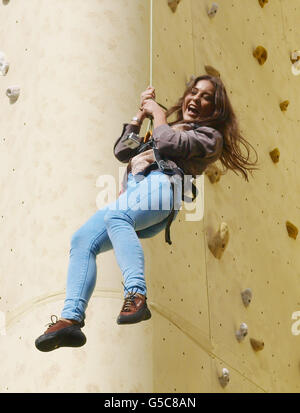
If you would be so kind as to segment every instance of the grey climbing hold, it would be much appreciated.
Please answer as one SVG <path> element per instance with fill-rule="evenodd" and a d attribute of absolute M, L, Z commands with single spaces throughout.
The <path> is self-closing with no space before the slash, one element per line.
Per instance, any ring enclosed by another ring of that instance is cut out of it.
<path fill-rule="evenodd" d="M 15 102 L 18 98 L 20 94 L 20 87 L 16 85 L 9 87 L 6 92 L 6 94 L 9 98 L 11 102 L 11 103 Z"/>
<path fill-rule="evenodd" d="M 298 50 L 294 50 L 296 51 L 291 52 L 291 56 L 290 57 L 292 64 L 292 68 L 291 68 L 293 75 L 297 76 L 300 75 L 300 51 Z"/>
<path fill-rule="evenodd" d="M 219 378 L 219 381 L 222 387 L 223 387 L 227 386 L 230 380 L 229 371 L 227 368 L 223 368 L 222 370 L 222 374 Z"/>
<path fill-rule="evenodd" d="M 216 14 L 218 10 L 218 6 L 219 7 L 217 3 L 212 3 L 212 5 L 209 11 L 208 12 L 208 16 L 210 17 L 214 17 Z"/>
<path fill-rule="evenodd" d="M 0 51 L 0 71 L 3 76 L 5 76 L 7 73 L 9 69 L 9 64 L 6 57 L 4 53 Z"/>
<path fill-rule="evenodd" d="M 241 323 L 239 330 L 236 333 L 236 337 L 239 342 L 243 341 L 246 336 L 247 336 L 248 332 L 248 327 L 246 323 Z"/>

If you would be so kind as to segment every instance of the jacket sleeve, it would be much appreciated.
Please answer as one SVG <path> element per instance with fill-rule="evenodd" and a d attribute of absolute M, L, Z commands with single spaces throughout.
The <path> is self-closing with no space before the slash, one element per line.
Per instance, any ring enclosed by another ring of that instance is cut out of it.
<path fill-rule="evenodd" d="M 202 126 L 196 129 L 186 130 L 187 131 L 173 130 L 168 124 L 163 124 L 154 129 L 153 134 L 153 138 L 160 154 L 169 158 L 187 160 L 196 156 L 204 159 L 217 158 L 221 155 L 223 144 L 223 138 L 221 133 L 214 128 Z"/>
<path fill-rule="evenodd" d="M 127 163 L 132 157 L 136 155 L 137 151 L 138 148 L 134 149 L 128 148 L 124 143 L 126 136 L 132 132 L 138 134 L 140 130 L 140 126 L 125 123 L 124 125 L 123 123 L 123 130 L 121 136 L 119 137 L 115 143 L 113 151 L 116 158 L 120 161 L 124 163 Z M 140 137 L 140 142 L 142 141 L 143 137 Z"/>

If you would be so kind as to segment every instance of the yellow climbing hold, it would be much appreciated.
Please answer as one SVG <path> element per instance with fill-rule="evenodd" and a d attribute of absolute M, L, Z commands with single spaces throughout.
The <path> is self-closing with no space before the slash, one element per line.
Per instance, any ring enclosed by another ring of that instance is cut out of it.
<path fill-rule="evenodd" d="M 258 0 L 259 3 L 262 8 L 267 4 L 269 0 Z"/>
<path fill-rule="evenodd" d="M 177 7 L 181 0 L 168 0 L 168 4 L 174 14 L 176 11 Z"/>
<path fill-rule="evenodd" d="M 221 222 L 219 229 L 214 236 L 210 242 L 209 240 L 208 246 L 214 256 L 218 259 L 222 258 L 223 252 L 224 252 L 229 240 L 229 231 L 228 226 L 224 221 L 222 224 Z"/>
<path fill-rule="evenodd" d="M 264 346 L 264 342 L 262 341 L 251 338 L 250 337 L 250 342 L 252 347 L 255 351 L 259 351 L 263 350 Z"/>
<path fill-rule="evenodd" d="M 286 100 L 280 103 L 280 108 L 282 111 L 286 111 L 289 104 L 290 103 L 289 100 Z"/>
<path fill-rule="evenodd" d="M 278 148 L 273 149 L 271 152 L 269 152 L 271 158 L 274 163 L 278 163 L 279 162 L 280 152 Z"/>
<path fill-rule="evenodd" d="M 255 50 L 253 51 L 253 55 L 258 61 L 260 65 L 263 65 L 267 59 L 268 55 L 267 50 L 262 46 L 257 46 Z"/>
<path fill-rule="evenodd" d="M 209 65 L 205 65 L 205 69 L 207 74 L 212 76 L 215 77 L 220 77 L 220 72 L 216 69 L 213 67 Z"/>
<path fill-rule="evenodd" d="M 298 228 L 293 224 L 289 221 L 286 221 L 286 226 L 288 233 L 289 237 L 294 238 L 292 239 L 296 239 L 298 234 Z"/>
<path fill-rule="evenodd" d="M 205 173 L 208 177 L 211 183 L 214 183 L 219 182 L 222 174 L 222 171 L 215 165 L 211 164 L 205 169 Z"/>

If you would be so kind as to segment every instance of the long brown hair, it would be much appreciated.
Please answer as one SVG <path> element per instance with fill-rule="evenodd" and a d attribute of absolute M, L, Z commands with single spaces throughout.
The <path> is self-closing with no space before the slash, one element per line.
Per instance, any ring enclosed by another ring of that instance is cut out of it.
<path fill-rule="evenodd" d="M 192 121 L 184 121 L 184 123 L 196 123 L 202 126 L 212 127 L 222 133 L 223 137 L 223 150 L 219 159 L 224 168 L 223 174 L 229 169 L 238 175 L 236 170 L 240 171 L 247 182 L 248 180 L 248 170 L 252 176 L 252 170 L 260 169 L 253 166 L 257 164 L 258 157 L 257 153 L 253 146 L 241 135 L 237 119 L 230 102 L 224 85 L 220 78 L 209 75 L 202 75 L 190 81 L 182 97 L 170 108 L 166 112 L 167 119 L 171 114 L 176 113 L 177 117 L 175 121 L 169 123 L 170 126 L 183 122 L 182 106 L 185 98 L 196 84 L 200 80 L 208 80 L 215 86 L 215 109 L 212 115 L 204 119 Z M 250 151 L 250 146 L 256 154 L 256 160 L 253 162 L 249 161 Z M 247 149 L 247 156 L 242 155 L 241 144 Z"/>

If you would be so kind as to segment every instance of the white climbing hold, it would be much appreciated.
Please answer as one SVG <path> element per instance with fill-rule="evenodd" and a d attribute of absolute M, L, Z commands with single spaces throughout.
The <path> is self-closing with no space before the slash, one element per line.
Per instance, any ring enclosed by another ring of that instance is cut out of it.
<path fill-rule="evenodd" d="M 298 61 L 292 64 L 292 74 L 296 76 L 300 75 L 300 60 L 298 60 Z"/>
<path fill-rule="evenodd" d="M 222 376 L 220 377 L 219 378 L 220 383 L 222 387 L 224 387 L 228 384 L 230 379 L 229 374 L 229 370 L 225 368 L 223 368 L 222 371 Z"/>
<path fill-rule="evenodd" d="M 9 69 L 9 63 L 7 62 L 0 62 L 0 70 L 3 76 L 5 76 L 7 73 Z"/>
<path fill-rule="evenodd" d="M 248 288 L 244 290 L 241 294 L 243 302 L 246 308 L 249 305 L 252 299 L 252 290 L 249 288 Z"/>
<path fill-rule="evenodd" d="M 12 86 L 7 89 L 6 94 L 9 98 L 11 102 L 15 102 L 18 98 L 20 94 L 20 87 L 15 85 L 16 86 Z"/>
<path fill-rule="evenodd" d="M 208 16 L 210 17 L 214 17 L 216 14 L 218 10 L 218 6 L 219 7 L 217 3 L 212 3 L 211 9 L 208 12 Z"/>
<path fill-rule="evenodd" d="M 3 76 L 5 76 L 7 73 L 9 68 L 9 64 L 6 57 L 4 53 L 0 51 L 0 71 Z"/>
<path fill-rule="evenodd" d="M 246 323 L 241 323 L 239 330 L 236 333 L 236 337 L 239 342 L 243 341 L 246 336 L 247 336 L 248 332 L 248 327 Z"/>
<path fill-rule="evenodd" d="M 224 222 L 222 222 L 219 227 L 219 229 L 215 234 L 212 239 L 208 241 L 208 246 L 213 255 L 218 259 L 222 258 L 223 253 L 225 250 L 229 240 L 229 230 L 228 225 Z"/>
<path fill-rule="evenodd" d="M 292 67 L 291 68 L 293 75 L 298 76 L 296 75 L 300 75 L 300 50 L 296 50 L 292 52 L 291 51 L 290 59 L 292 63 Z"/>

